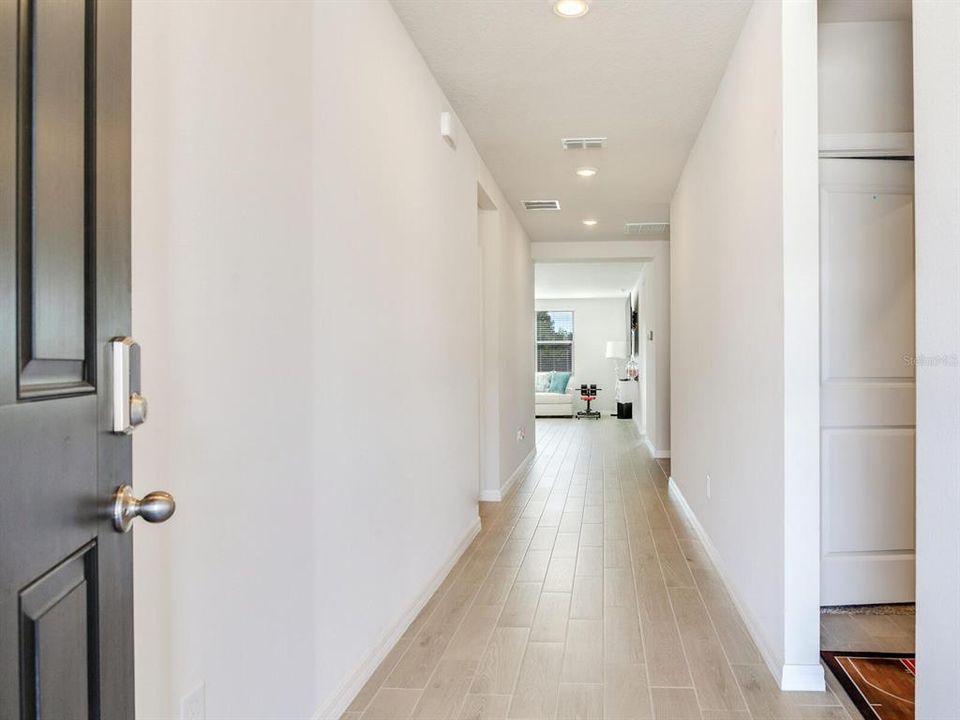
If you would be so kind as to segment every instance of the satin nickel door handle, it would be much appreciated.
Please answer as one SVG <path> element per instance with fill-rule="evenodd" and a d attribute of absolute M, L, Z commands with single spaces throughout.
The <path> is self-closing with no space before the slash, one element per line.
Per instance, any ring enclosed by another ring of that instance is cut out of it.
<path fill-rule="evenodd" d="M 124 484 L 119 487 L 114 495 L 112 515 L 114 527 L 119 532 L 125 533 L 129 531 L 135 518 L 140 517 L 149 523 L 158 523 L 165 522 L 174 514 L 176 506 L 173 496 L 169 493 L 164 491 L 155 491 L 149 493 L 141 499 L 134 497 L 131 486 Z"/>

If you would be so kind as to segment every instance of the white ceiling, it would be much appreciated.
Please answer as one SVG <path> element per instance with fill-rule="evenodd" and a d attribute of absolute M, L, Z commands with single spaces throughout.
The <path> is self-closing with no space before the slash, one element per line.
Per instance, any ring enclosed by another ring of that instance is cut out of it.
<path fill-rule="evenodd" d="M 551 0 L 392 0 L 393 5 L 499 184 L 534 241 L 622 240 L 624 222 L 668 220 L 669 200 L 751 4 L 750 0 L 592 0 L 589 13 L 580 19 L 561 19 L 553 13 Z M 563 151 L 559 139 L 572 136 L 607 136 L 607 147 L 597 150 Z M 525 212 L 519 202 L 530 199 L 559 199 L 562 211 Z M 575 176 L 574 169 L 583 165 L 597 166 L 600 174 L 590 181 Z M 581 219 L 593 217 L 600 222 L 594 229 L 582 226 Z"/>
<path fill-rule="evenodd" d="M 638 280 L 643 266 L 643 262 L 590 262 L 588 263 L 536 263 L 535 268 L 535 287 L 534 296 L 538 299 L 568 299 L 625 297 Z"/>

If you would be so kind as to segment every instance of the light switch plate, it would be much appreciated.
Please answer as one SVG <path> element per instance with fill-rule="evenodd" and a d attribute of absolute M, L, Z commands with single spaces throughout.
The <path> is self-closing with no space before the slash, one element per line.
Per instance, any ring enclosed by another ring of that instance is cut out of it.
<path fill-rule="evenodd" d="M 180 720 L 206 720 L 205 695 L 205 684 L 202 683 L 195 688 L 181 699 L 180 708 Z"/>

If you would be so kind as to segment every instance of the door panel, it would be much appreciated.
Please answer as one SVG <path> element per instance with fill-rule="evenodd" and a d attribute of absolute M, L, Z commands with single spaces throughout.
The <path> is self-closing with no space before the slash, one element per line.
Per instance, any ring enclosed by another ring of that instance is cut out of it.
<path fill-rule="evenodd" d="M 882 418 L 885 425 L 892 426 L 915 426 L 915 386 L 913 381 L 900 381 L 884 380 L 879 388 L 875 382 L 859 382 L 851 381 L 843 382 L 834 380 L 829 382 L 826 392 L 822 394 L 821 416 L 824 427 L 868 427 L 876 423 L 878 418 Z"/>
<path fill-rule="evenodd" d="M 913 204 L 912 189 L 868 183 L 877 166 L 889 161 L 836 160 L 832 162 L 860 164 L 859 171 L 865 176 L 862 184 L 833 184 L 823 187 L 821 208 L 826 232 L 822 247 L 822 294 L 828 310 L 823 317 L 823 378 L 828 381 L 847 379 L 913 378 L 912 367 L 903 360 L 914 352 Z M 849 168 L 841 167 L 838 174 L 855 175 Z M 823 172 L 829 176 L 837 171 L 831 167 Z"/>
<path fill-rule="evenodd" d="M 821 203 L 821 493 L 822 497 L 821 550 L 821 602 L 826 605 L 863 604 L 913 601 L 914 594 L 914 563 L 915 433 L 913 175 L 912 161 L 826 159 L 820 161 Z"/>
<path fill-rule="evenodd" d="M 97 638 L 91 629 L 96 627 L 95 604 L 95 584 L 92 575 L 95 570 L 95 546 L 91 544 L 20 592 L 22 705 L 27 717 L 72 718 L 97 716 L 98 694 L 94 670 L 97 666 Z"/>
<path fill-rule="evenodd" d="M 106 348 L 111 337 L 130 334 L 129 221 L 129 59 L 130 7 L 124 0 L 24 0 L 0 3 L 0 261 L 0 546 L 0 719 L 133 718 L 132 537 L 114 531 L 109 515 L 110 499 L 116 487 L 131 480 L 131 437 L 111 434 Z"/>
<path fill-rule="evenodd" d="M 84 2 L 40 2 L 33 6 L 33 52 L 25 47 L 24 59 L 32 59 L 34 74 L 32 107 L 24 114 L 23 123 L 32 124 L 33 137 L 26 131 L 22 136 L 22 142 L 33 145 L 28 170 L 32 178 L 32 258 L 34 286 L 32 290 L 32 356 L 38 359 L 84 361 L 85 357 L 85 199 L 84 161 L 86 152 L 85 129 L 85 41 L 87 20 Z"/>
<path fill-rule="evenodd" d="M 96 4 L 79 0 L 44 0 L 19 3 L 18 30 L 17 118 L 18 280 L 20 355 L 19 393 L 23 398 L 94 391 L 90 378 L 93 327 L 87 324 L 88 298 L 92 297 L 92 233 L 88 232 L 88 221 L 93 222 L 95 132 L 88 126 L 87 115 L 94 108 L 93 83 L 94 57 L 87 54 L 88 39 L 93 43 Z"/>
<path fill-rule="evenodd" d="M 829 546 L 836 553 L 891 551 L 895 552 L 914 547 L 914 431 L 910 429 L 871 429 L 825 430 L 822 448 L 825 472 L 824 511 L 830 533 Z"/>

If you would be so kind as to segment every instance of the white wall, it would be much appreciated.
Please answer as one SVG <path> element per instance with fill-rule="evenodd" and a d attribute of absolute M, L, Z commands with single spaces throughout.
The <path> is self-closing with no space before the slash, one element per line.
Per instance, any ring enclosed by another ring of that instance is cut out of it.
<path fill-rule="evenodd" d="M 671 207 L 671 310 L 672 476 L 706 533 L 713 552 L 769 667 L 785 689 L 805 689 L 823 686 L 818 654 L 818 559 L 819 495 L 816 463 L 819 452 L 817 286 L 816 6 L 800 0 L 786 3 L 762 2 L 753 6 L 679 182 Z M 706 475 L 711 476 L 711 495 L 707 495 Z"/>
<path fill-rule="evenodd" d="M 484 170 L 481 184 L 483 201 L 487 208 L 480 210 L 478 219 L 480 248 L 482 254 L 484 363 L 483 372 L 486 424 L 485 431 L 484 476 L 481 480 L 481 500 L 499 501 L 511 482 L 516 479 L 516 472 L 533 451 L 535 444 L 532 384 L 520 380 L 533 374 L 535 359 L 529 341 L 529 330 L 533 322 L 533 266 L 529 256 L 529 240 L 489 173 Z M 518 430 L 524 438 L 517 440 Z"/>
<path fill-rule="evenodd" d="M 134 330 L 144 347 L 144 388 L 151 400 L 151 420 L 135 437 L 135 487 L 171 489 L 178 501 L 177 515 L 166 525 L 136 529 L 137 708 L 140 719 L 176 717 L 178 698 L 205 681 L 208 718 L 279 718 L 336 717 L 413 610 L 477 524 L 480 253 L 476 235 L 478 179 L 500 206 L 509 272 L 502 278 L 504 306 L 521 315 L 503 334 L 501 388 L 517 389 L 499 399 L 505 427 L 532 422 L 531 372 L 532 274 L 527 240 L 461 127 L 455 152 L 438 137 L 438 113 L 449 105 L 387 2 L 144 2 L 134 6 Z M 504 468 L 532 448 L 533 434 L 501 455 Z"/>
<path fill-rule="evenodd" d="M 500 278 L 498 286 L 499 319 L 500 475 L 501 485 L 508 482 L 516 469 L 533 452 L 535 443 L 534 422 L 534 387 L 530 380 L 535 370 L 534 350 L 530 341 L 530 330 L 534 322 L 534 277 L 530 251 L 530 242 L 504 197 L 498 191 L 494 199 L 500 211 L 500 263 L 495 269 Z M 496 187 L 489 175 L 484 170 L 484 177 L 491 187 Z M 524 440 L 517 440 L 517 430 L 523 430 Z"/>
<path fill-rule="evenodd" d="M 481 410 L 481 441 L 480 494 L 482 500 L 495 501 L 501 497 L 500 456 L 500 410 L 499 406 L 500 344 L 499 288 L 500 284 L 500 222 L 499 213 L 486 192 L 478 188 L 478 242 L 480 246 L 481 260 L 480 274 L 482 287 L 481 291 L 482 315 L 482 373 L 479 387 Z"/>
<path fill-rule="evenodd" d="M 670 365 L 670 241 L 593 241 L 589 242 L 531 242 L 531 252 L 535 261 L 549 262 L 637 260 L 645 260 L 646 301 L 641 301 L 642 322 L 654 332 L 654 341 L 645 341 L 646 364 L 644 371 L 646 379 L 647 427 L 642 429 L 658 457 L 670 457 L 671 370 Z M 641 418 L 635 415 L 635 421 L 640 428 Z"/>
<path fill-rule="evenodd" d="M 919 356 L 952 358 L 947 365 L 917 363 L 917 659 L 924 669 L 917 677 L 917 719 L 928 720 L 960 717 L 960 549 L 960 399 L 960 375 L 956 363 L 960 353 L 960 243 L 960 14 L 960 1 L 917 0 L 913 7 L 914 87 L 916 208 L 917 352 Z"/>
<path fill-rule="evenodd" d="M 787 0 L 783 3 L 781 24 L 783 128 L 782 165 L 784 414 L 783 421 L 784 453 L 784 659 L 780 679 L 782 688 L 800 690 L 821 688 L 824 682 L 820 658 L 820 426 L 820 303 L 819 210 L 817 4 L 812 0 Z"/>
<path fill-rule="evenodd" d="M 607 414 L 616 412 L 615 362 L 623 369 L 626 360 L 615 361 L 606 357 L 606 342 L 612 340 L 625 341 L 627 328 L 626 297 L 616 298 L 574 299 L 536 299 L 535 310 L 569 310 L 574 312 L 574 366 L 573 377 L 578 388 L 581 383 L 594 384 L 601 388 L 596 402 L 591 403 L 592 408 Z M 576 410 L 585 409 L 585 403 L 577 397 L 574 404 Z"/>
<path fill-rule="evenodd" d="M 640 393 L 644 405 L 643 413 L 634 418 L 654 457 L 670 457 L 670 371 L 669 362 L 670 340 L 669 305 L 669 247 L 663 256 L 656 261 L 645 265 L 637 283 L 631 291 L 631 300 L 639 295 L 639 353 L 642 370 Z"/>

